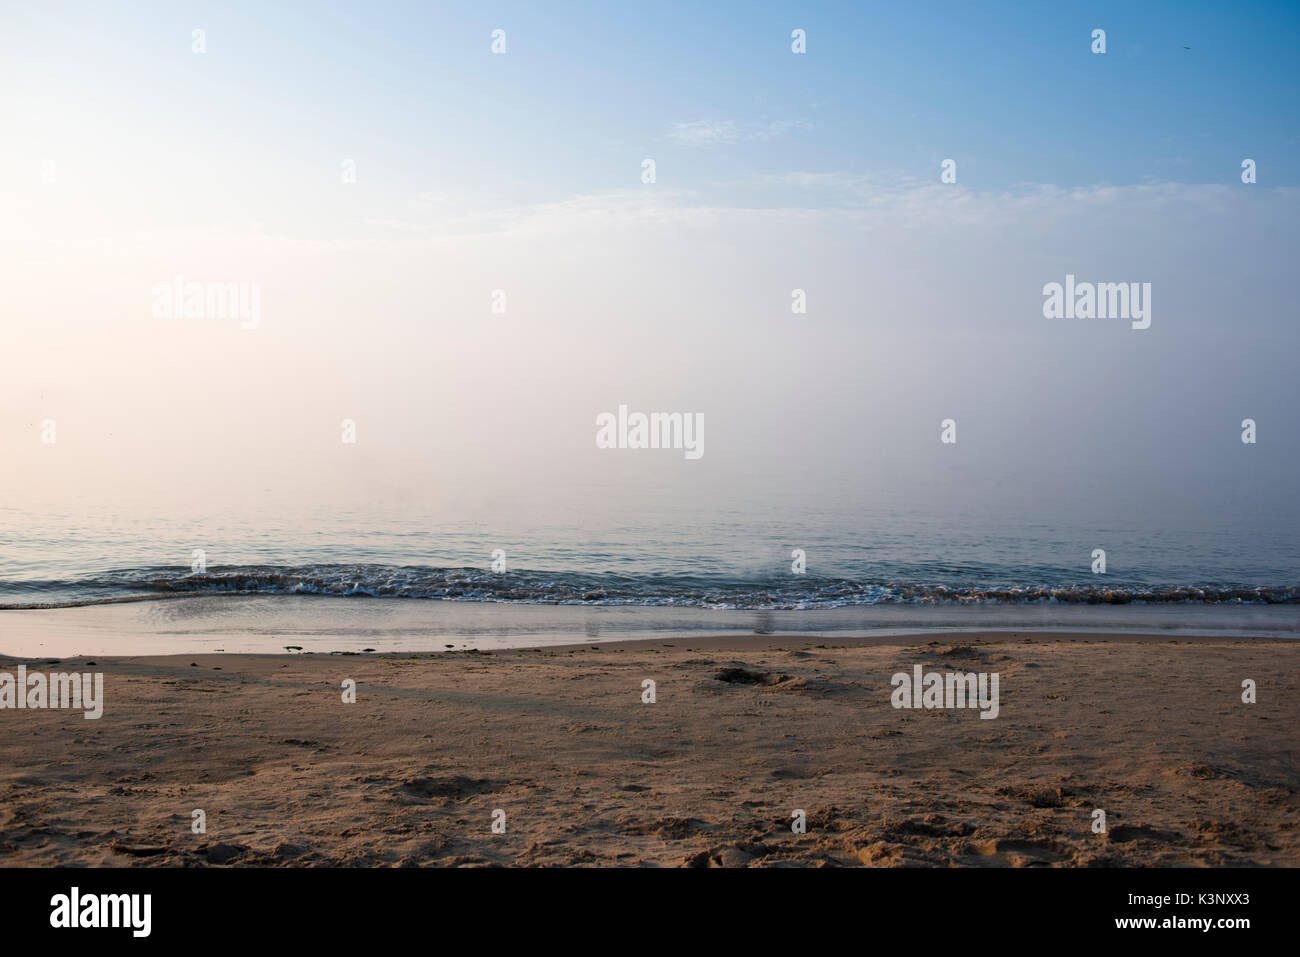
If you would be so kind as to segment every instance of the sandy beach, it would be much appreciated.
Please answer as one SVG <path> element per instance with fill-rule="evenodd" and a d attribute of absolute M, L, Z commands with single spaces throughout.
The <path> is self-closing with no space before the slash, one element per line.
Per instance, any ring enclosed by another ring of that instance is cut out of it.
<path fill-rule="evenodd" d="M 245 655 L 222 654 L 0 660 L 0 671 L 98 671 L 104 674 L 104 714 L 96 721 L 70 710 L 0 710 L 0 865 L 340 865 L 959 866 L 1300 865 L 1299 643 L 1285 640 L 1001 632 L 867 640 L 775 635 L 634 642 L 494 652 Z M 992 721 L 972 709 L 894 709 L 891 674 L 926 670 L 998 673 L 1001 707 Z M 1258 703 L 1241 702 L 1244 679 L 1257 682 Z M 796 809 L 806 814 L 806 834 L 791 831 Z M 346 680 L 356 681 L 356 703 L 342 701 Z M 1096 809 L 1106 812 L 1106 832 L 1093 833 Z M 191 828 L 196 809 L 204 811 L 206 833 Z M 494 812 L 504 812 L 505 833 L 493 833 Z M 654 703 L 643 702 L 645 680 L 654 681 Z"/>

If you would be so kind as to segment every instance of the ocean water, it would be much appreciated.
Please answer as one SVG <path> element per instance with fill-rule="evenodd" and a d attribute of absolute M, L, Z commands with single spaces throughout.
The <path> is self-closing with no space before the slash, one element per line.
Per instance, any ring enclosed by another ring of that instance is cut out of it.
<path fill-rule="evenodd" d="M 557 511 L 562 519 L 541 523 L 512 518 L 457 520 L 408 506 L 368 505 L 292 510 L 249 507 L 150 515 L 146 510 L 0 508 L 0 609 L 55 607 L 204 595 L 258 595 L 614 607 L 659 607 L 793 612 L 873 606 L 1177 605 L 1300 605 L 1300 545 L 1289 523 L 1163 522 L 1030 521 L 1013 514 L 970 514 L 797 502 L 768 507 L 737 503 L 723 508 L 649 502 L 634 512 L 599 507 L 595 493 L 590 506 Z M 1093 550 L 1106 550 L 1106 574 L 1092 573 Z M 805 573 L 795 573 L 796 549 L 804 554 Z M 194 571 L 195 550 L 202 550 L 206 567 Z M 493 554 L 504 561 L 504 572 L 493 568 Z"/>

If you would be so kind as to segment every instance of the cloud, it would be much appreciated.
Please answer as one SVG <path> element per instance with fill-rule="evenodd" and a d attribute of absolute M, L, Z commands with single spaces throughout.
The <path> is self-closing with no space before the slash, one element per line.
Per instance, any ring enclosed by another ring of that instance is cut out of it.
<path fill-rule="evenodd" d="M 779 120 L 768 123 L 766 127 L 756 129 L 751 133 L 750 138 L 761 141 L 767 141 L 778 138 L 793 130 L 808 130 L 812 128 L 812 124 L 804 120 Z"/>
<path fill-rule="evenodd" d="M 741 134 L 738 125 L 733 121 L 698 120 L 684 123 L 676 123 L 669 130 L 667 136 L 673 142 L 683 146 L 709 148 L 722 144 L 731 144 L 740 140 Z"/>
<path fill-rule="evenodd" d="M 734 226 L 750 231 L 819 225 L 866 231 L 934 231 L 936 238 L 959 229 L 954 235 L 997 237 L 1015 250 L 1027 237 L 1055 234 L 1054 225 L 1067 225 L 1080 236 L 1140 231 L 1162 246 L 1174 243 L 1184 229 L 1198 231 L 1204 218 L 1230 225 L 1246 219 L 1284 219 L 1300 205 L 1300 188 L 1269 188 L 1271 217 L 1252 207 L 1251 198 L 1264 195 L 1217 184 L 1150 183 L 1126 186 L 1061 187 L 1049 184 L 1023 184 L 1014 188 L 987 190 L 907 177 L 845 171 L 793 172 L 709 184 L 709 188 L 692 190 L 653 186 L 582 193 L 536 203 L 501 203 L 497 198 L 482 196 L 460 205 L 425 204 L 423 215 L 370 218 L 368 239 L 502 235 L 571 236 L 638 228 L 708 230 Z"/>
<path fill-rule="evenodd" d="M 761 124 L 742 125 L 733 120 L 718 121 L 704 119 L 689 122 L 672 124 L 667 134 L 668 139 L 680 146 L 698 148 L 710 148 L 721 145 L 729 145 L 741 142 L 768 142 L 779 138 L 794 130 L 804 130 L 812 128 L 810 123 L 804 120 L 779 120 Z"/>

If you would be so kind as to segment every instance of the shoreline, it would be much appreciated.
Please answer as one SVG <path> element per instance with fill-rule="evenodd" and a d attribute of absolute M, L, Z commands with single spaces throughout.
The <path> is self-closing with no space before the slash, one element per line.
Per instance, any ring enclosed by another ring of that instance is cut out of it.
<path fill-rule="evenodd" d="M 214 661 L 247 659 L 300 660 L 348 658 L 414 660 L 471 655 L 515 656 L 549 652 L 679 650 L 685 652 L 750 652 L 832 650 L 867 648 L 916 648 L 931 645 L 994 645 L 1008 642 L 1057 644 L 1189 644 L 1240 645 L 1252 647 L 1275 643 L 1285 647 L 1300 646 L 1296 637 L 1272 635 L 1234 635 L 1150 632 L 1087 631 L 1052 629 L 918 629 L 857 635 L 757 634 L 726 633 L 566 642 L 484 649 L 466 646 L 436 650 L 418 650 L 217 652 L 203 651 L 150 653 L 146 654 L 88 653 L 63 656 L 23 656 L 0 652 L 0 663 L 71 662 L 102 658 L 124 662 L 161 662 L 202 659 Z"/>
<path fill-rule="evenodd" d="M 761 641 L 773 635 L 853 641 L 899 640 L 926 634 L 1008 632 L 1126 634 L 1166 637 L 1270 637 L 1300 640 L 1300 604 L 1247 606 L 1161 605 L 1078 606 L 1074 605 L 881 605 L 789 611 L 765 611 L 639 606 L 594 606 L 302 596 L 182 596 L 166 600 L 87 605 L 65 608 L 0 611 L 0 651 L 27 657 L 209 653 L 277 653 L 292 645 L 314 652 L 436 652 L 474 648 L 483 650 L 672 640 L 685 636 L 702 641 L 733 637 Z"/>

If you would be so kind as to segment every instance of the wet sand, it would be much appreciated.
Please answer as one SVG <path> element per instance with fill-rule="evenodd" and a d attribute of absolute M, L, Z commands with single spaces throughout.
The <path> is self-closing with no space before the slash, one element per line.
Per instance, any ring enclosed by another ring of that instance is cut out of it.
<path fill-rule="evenodd" d="M 1282 640 L 1002 632 L 847 640 L 801 636 L 702 637 L 484 653 L 325 655 L 219 654 L 22 660 L 31 671 L 103 671 L 106 702 L 102 719 L 56 710 L 0 710 L 0 865 L 340 865 L 961 866 L 1300 865 L 1300 643 Z M 926 670 L 999 673 L 1000 714 L 986 721 L 973 709 L 894 709 L 890 676 L 919 664 Z M 1246 678 L 1258 683 L 1258 703 L 1241 702 Z M 344 679 L 356 681 L 356 703 L 341 701 Z M 206 834 L 191 831 L 193 810 L 206 814 Z M 806 812 L 806 834 L 791 831 L 795 810 Z M 1095 809 L 1106 811 L 1106 832 L 1093 833 Z M 644 680 L 655 681 L 655 703 L 642 702 Z M 494 811 L 504 812 L 505 834 L 492 832 Z"/>
<path fill-rule="evenodd" d="M 910 640 L 923 633 L 1024 631 L 1156 635 L 1169 637 L 1288 638 L 1300 641 L 1300 603 L 1264 604 L 1168 603 L 1143 604 L 1000 603 L 880 604 L 793 610 L 773 610 L 661 606 L 429 600 L 265 594 L 159 595 L 130 601 L 45 609 L 0 609 L 0 652 L 24 657 L 125 656 L 207 653 L 277 654 L 292 646 L 319 653 L 374 651 L 388 653 L 560 646 L 579 640 L 671 642 L 717 635 L 734 642 L 785 634 L 798 641 Z"/>

